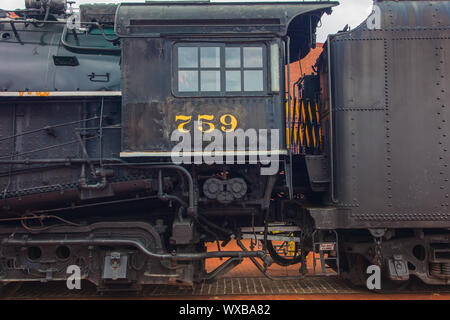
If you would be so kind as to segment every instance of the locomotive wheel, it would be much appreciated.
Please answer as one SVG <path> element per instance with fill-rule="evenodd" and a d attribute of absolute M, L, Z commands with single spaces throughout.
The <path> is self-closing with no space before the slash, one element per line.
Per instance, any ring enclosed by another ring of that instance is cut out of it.
<path fill-rule="evenodd" d="M 347 254 L 347 261 L 348 265 L 347 268 L 347 273 L 343 275 L 346 280 L 350 281 L 353 286 L 360 288 L 365 288 L 369 291 L 375 293 L 385 294 L 394 293 L 398 293 L 405 289 L 410 283 L 410 281 L 394 281 L 388 278 L 385 270 L 381 270 L 381 289 L 377 289 L 371 290 L 367 289 L 366 283 L 368 276 L 366 272 L 367 268 L 371 263 L 360 254 Z"/>

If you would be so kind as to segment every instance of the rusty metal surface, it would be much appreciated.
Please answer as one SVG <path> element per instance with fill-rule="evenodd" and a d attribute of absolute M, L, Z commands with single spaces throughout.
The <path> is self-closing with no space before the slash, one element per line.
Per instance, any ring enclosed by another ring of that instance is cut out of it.
<path fill-rule="evenodd" d="M 118 157 L 120 148 L 120 131 L 110 129 L 102 137 L 101 142 L 98 134 L 93 130 L 83 130 L 84 127 L 95 127 L 99 125 L 99 117 L 102 100 L 95 98 L 86 98 L 81 101 L 63 100 L 54 100 L 47 98 L 36 100 L 1 100 L 1 109 L 2 123 L 0 130 L 0 150 L 2 154 L 0 160 L 31 160 L 40 158 L 49 160 L 60 157 L 64 159 L 75 158 L 82 156 L 80 145 L 76 138 L 78 133 L 86 137 L 86 147 L 90 157 L 97 158 L 101 155 L 100 146 L 104 157 Z M 76 187 L 80 174 L 79 166 L 68 166 L 42 163 L 33 165 L 17 164 L 11 166 L 7 164 L 0 165 L 0 185 L 4 193 L 3 198 L 19 197 L 44 192 L 61 192 Z M 118 125 L 120 121 L 120 99 L 104 98 L 104 126 Z M 26 199 L 21 199 L 22 205 L 27 205 Z M 14 206 L 13 202 L 7 205 Z"/>

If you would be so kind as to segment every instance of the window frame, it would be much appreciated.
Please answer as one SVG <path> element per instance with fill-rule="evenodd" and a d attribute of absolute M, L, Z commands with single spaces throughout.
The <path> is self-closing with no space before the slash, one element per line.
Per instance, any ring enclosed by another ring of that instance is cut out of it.
<path fill-rule="evenodd" d="M 268 77 L 269 73 L 268 60 L 268 48 L 266 42 L 253 43 L 199 42 L 178 42 L 173 45 L 172 52 L 172 94 L 176 97 L 243 97 L 248 96 L 252 97 L 259 96 L 269 96 L 270 81 Z M 197 68 L 178 68 L 178 47 L 196 47 L 198 51 L 198 63 Z M 178 70 L 194 71 L 198 71 L 198 91 L 179 91 L 178 84 L 179 80 L 178 75 Z M 201 47 L 220 47 L 220 67 L 213 68 L 201 67 Z M 263 91 L 244 91 L 244 71 L 248 70 L 263 71 L 263 77 L 262 81 L 263 87 Z M 220 91 L 201 91 L 201 71 L 218 71 L 220 72 Z M 262 48 L 262 67 L 244 67 L 244 48 L 253 47 Z M 225 48 L 240 48 L 240 56 L 241 62 L 239 68 L 227 68 L 225 64 Z M 241 81 L 241 91 L 226 91 L 226 71 L 240 71 Z"/>

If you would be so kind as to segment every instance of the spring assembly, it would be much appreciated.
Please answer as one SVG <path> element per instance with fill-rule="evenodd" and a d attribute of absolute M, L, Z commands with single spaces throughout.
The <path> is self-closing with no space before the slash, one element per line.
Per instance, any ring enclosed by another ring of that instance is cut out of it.
<path fill-rule="evenodd" d="M 450 276 L 450 263 L 442 263 L 441 270 L 443 275 L 448 276 Z"/>
<path fill-rule="evenodd" d="M 441 264 L 439 263 L 430 263 L 430 274 L 436 276 L 440 276 L 441 274 Z"/>

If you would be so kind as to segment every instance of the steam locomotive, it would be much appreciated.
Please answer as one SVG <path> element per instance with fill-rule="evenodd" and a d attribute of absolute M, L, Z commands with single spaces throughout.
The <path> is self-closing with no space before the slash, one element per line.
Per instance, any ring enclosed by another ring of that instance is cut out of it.
<path fill-rule="evenodd" d="M 415 276 L 429 284 L 450 284 L 449 133 L 450 1 L 375 1 L 373 14 L 357 28 L 329 36 L 312 75 L 303 75 L 294 83 L 290 83 L 291 69 L 316 46 L 315 32 L 324 14 L 330 14 L 337 1 L 310 1 L 263 3 L 160 2 L 80 5 L 79 14 L 73 14 L 64 0 L 25 0 L 25 8 L 0 13 L 0 282 L 67 280 L 69 266 L 79 267 L 81 278 L 91 281 L 101 290 L 138 290 L 145 284 L 188 285 L 217 278 L 249 258 L 264 275 L 274 279 L 266 269 L 273 263 L 299 266 L 299 274 L 306 271 L 306 256 L 310 253 L 320 274 L 337 274 L 356 283 L 365 284 L 367 266 L 376 264 L 390 281 L 404 282 Z M 204 261 L 213 258 L 226 258 L 217 269 L 207 272 Z M 229 241 L 236 241 L 241 251 L 222 250 Z M 217 242 L 217 250 L 205 249 L 208 242 Z M 241 240 L 250 238 L 250 248 Z"/>

